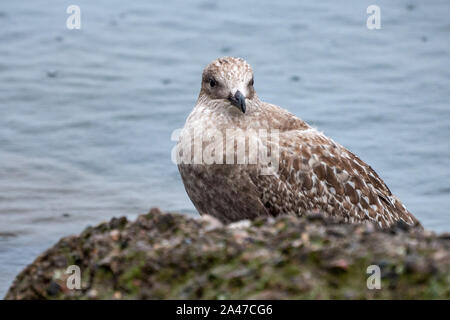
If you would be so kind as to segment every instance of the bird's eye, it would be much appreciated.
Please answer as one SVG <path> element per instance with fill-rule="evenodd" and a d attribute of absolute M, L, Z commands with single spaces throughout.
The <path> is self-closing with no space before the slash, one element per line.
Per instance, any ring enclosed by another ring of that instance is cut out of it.
<path fill-rule="evenodd" d="M 209 83 L 211 87 L 215 87 L 217 83 L 214 79 L 210 79 Z"/>
<path fill-rule="evenodd" d="M 254 78 L 252 78 L 249 83 L 250 86 L 253 86 L 254 82 Z"/>

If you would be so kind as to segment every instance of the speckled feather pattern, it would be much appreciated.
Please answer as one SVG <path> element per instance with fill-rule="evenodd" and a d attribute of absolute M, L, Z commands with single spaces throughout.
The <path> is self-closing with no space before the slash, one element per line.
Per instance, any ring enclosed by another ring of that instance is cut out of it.
<path fill-rule="evenodd" d="M 196 105 L 186 122 L 182 135 L 190 130 L 202 128 L 201 132 L 218 130 L 224 137 L 227 129 L 238 128 L 244 130 L 252 129 L 279 130 L 279 169 L 270 175 L 260 175 L 262 164 L 178 164 L 179 170 L 188 195 L 200 214 L 209 214 L 227 222 L 253 218 L 262 215 L 278 215 L 283 214 L 300 215 L 306 212 L 320 211 L 332 216 L 340 216 L 350 223 L 373 221 L 381 227 L 388 227 L 399 221 L 412 225 L 419 225 L 418 221 L 392 193 L 383 181 L 371 167 L 345 148 L 282 108 L 260 101 L 253 91 L 245 89 L 242 85 L 254 76 L 249 63 L 239 58 L 224 57 L 216 60 L 206 67 L 202 78 L 213 76 L 224 83 L 224 90 L 232 90 L 238 88 L 246 93 L 247 112 L 245 114 L 223 99 L 213 99 L 203 86 Z M 194 141 L 182 142 L 180 138 L 179 147 L 186 148 Z"/>

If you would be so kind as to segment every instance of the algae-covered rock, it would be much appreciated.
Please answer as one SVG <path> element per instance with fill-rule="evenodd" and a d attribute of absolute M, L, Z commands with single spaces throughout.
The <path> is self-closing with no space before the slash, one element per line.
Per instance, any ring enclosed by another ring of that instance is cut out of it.
<path fill-rule="evenodd" d="M 439 235 L 401 225 L 388 230 L 380 230 L 371 224 L 350 225 L 318 214 L 299 217 L 285 216 L 274 218 L 268 217 L 226 225 L 211 217 L 193 218 L 177 214 L 162 213 L 157 209 L 152 209 L 149 214 L 140 216 L 132 223 L 125 218 L 113 219 L 96 227 L 89 227 L 79 235 L 63 238 L 53 247 L 45 252 L 17 276 L 5 298 L 10 299 L 374 299 L 399 299 L 450 298 L 450 234 Z M 368 278 L 375 275 L 371 265 L 379 266 L 381 273 L 381 289 L 368 289 Z M 75 272 L 66 273 L 71 265 L 79 266 L 81 280 L 80 289 L 73 288 Z"/>

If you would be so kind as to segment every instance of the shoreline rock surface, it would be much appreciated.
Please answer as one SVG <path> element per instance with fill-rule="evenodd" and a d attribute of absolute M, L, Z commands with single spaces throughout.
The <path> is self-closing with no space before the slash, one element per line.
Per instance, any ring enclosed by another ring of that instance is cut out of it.
<path fill-rule="evenodd" d="M 128 221 L 125 217 L 114 218 L 109 222 L 85 229 L 80 235 L 65 237 L 41 255 L 18 275 L 4 299 L 450 299 L 450 234 L 437 234 L 402 225 L 386 230 L 380 230 L 372 224 L 349 224 L 317 214 L 300 217 L 285 216 L 259 218 L 253 221 L 246 220 L 226 225 L 209 216 L 194 218 L 179 214 L 163 213 L 154 207 L 148 214 L 139 216 L 135 221 Z M 372 275 L 366 269 L 372 265 L 380 266 L 381 275 L 381 289 L 367 289 L 367 279 Z M 78 265 L 80 272 L 80 289 L 69 289 L 68 281 L 73 284 L 73 273 L 66 273 L 70 265 Z"/>

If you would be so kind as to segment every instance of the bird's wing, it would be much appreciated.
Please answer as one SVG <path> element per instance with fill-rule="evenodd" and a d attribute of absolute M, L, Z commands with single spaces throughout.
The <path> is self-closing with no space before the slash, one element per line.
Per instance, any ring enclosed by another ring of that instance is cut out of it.
<path fill-rule="evenodd" d="M 350 222 L 358 222 L 366 220 L 374 221 L 383 227 L 390 226 L 397 221 L 401 220 L 410 225 L 418 224 L 416 219 L 390 191 L 384 182 L 371 167 L 345 148 L 314 129 L 281 132 L 279 142 L 279 168 L 270 175 L 264 176 L 260 175 L 252 177 L 261 194 L 261 200 L 268 210 L 273 213 L 291 213 L 300 214 L 306 211 L 319 210 L 333 216 L 340 216 Z"/>

